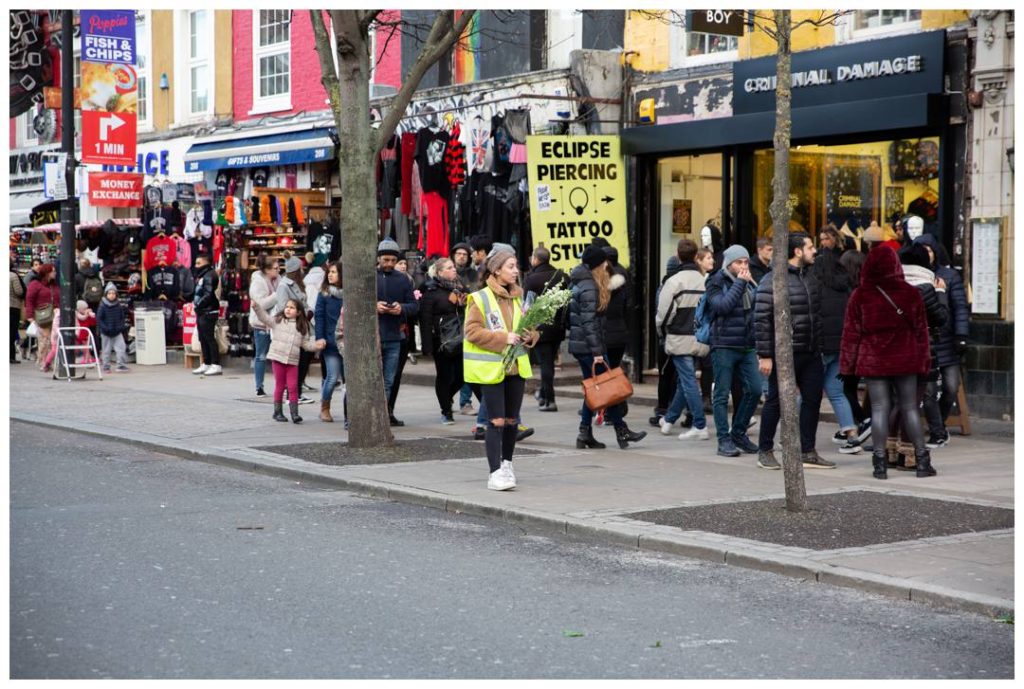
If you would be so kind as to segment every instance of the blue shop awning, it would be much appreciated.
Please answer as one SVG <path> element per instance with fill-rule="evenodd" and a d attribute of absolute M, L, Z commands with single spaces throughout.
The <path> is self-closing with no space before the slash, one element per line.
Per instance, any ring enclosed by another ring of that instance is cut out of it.
<path fill-rule="evenodd" d="M 211 170 L 294 164 L 330 160 L 334 151 L 334 141 L 331 128 L 311 128 L 313 129 L 261 136 L 254 136 L 195 143 L 185 155 L 185 171 L 190 173 Z"/>

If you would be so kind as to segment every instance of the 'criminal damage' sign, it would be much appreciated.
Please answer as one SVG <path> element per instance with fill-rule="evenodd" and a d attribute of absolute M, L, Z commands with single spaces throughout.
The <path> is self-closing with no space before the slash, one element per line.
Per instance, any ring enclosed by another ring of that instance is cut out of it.
<path fill-rule="evenodd" d="M 619 136 L 528 136 L 527 140 L 529 193 L 531 208 L 531 224 L 534 246 L 542 244 L 551 252 L 551 265 L 567 270 L 577 265 L 584 250 L 597 236 L 603 238 L 619 251 L 619 263 L 629 265 L 629 251 L 625 196 L 625 172 Z"/>

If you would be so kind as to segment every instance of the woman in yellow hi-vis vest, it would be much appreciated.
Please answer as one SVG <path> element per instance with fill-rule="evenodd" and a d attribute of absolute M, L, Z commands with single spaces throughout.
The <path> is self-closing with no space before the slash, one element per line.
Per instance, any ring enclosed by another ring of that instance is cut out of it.
<path fill-rule="evenodd" d="M 518 431 L 518 420 L 526 381 L 532 374 L 528 354 L 518 357 L 510 372 L 506 372 L 503 362 L 503 353 L 507 346 L 522 343 L 531 348 L 538 336 L 532 331 L 521 337 L 515 333 L 521 314 L 523 290 L 518 284 L 519 271 L 514 252 L 497 247 L 487 258 L 482 275 L 484 287 L 467 298 L 463 351 L 463 369 L 465 382 L 480 384 L 482 399 L 489 417 L 485 440 L 489 470 L 488 489 L 507 490 L 517 487 L 511 461 Z"/>

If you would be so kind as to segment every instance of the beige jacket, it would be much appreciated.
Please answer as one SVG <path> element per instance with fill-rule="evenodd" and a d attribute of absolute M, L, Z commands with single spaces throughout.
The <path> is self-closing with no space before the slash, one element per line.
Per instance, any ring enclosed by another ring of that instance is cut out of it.
<path fill-rule="evenodd" d="M 12 269 L 10 276 L 10 291 L 9 304 L 10 308 L 15 308 L 22 309 L 24 305 L 25 290 L 23 289 L 18 277 Z"/>
<path fill-rule="evenodd" d="M 317 351 L 311 325 L 309 331 L 305 337 L 299 333 L 294 319 L 282 319 L 279 323 L 276 318 L 270 316 L 262 305 L 254 301 L 252 305 L 259 319 L 271 332 L 271 342 L 266 359 L 290 365 L 297 365 L 299 361 L 300 350 Z"/>

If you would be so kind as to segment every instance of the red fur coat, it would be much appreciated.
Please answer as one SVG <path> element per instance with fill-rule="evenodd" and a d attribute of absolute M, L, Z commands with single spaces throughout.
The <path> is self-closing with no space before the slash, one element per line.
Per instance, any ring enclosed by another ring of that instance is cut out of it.
<path fill-rule="evenodd" d="M 869 377 L 885 377 L 928 373 L 930 366 L 929 332 L 924 302 L 918 290 L 905 281 L 902 268 L 895 252 L 890 247 L 878 246 L 870 252 L 861 271 L 861 284 L 851 295 L 847 308 L 842 337 L 840 359 L 840 373 Z M 880 287 L 904 313 L 900 314 L 878 289 Z"/>

